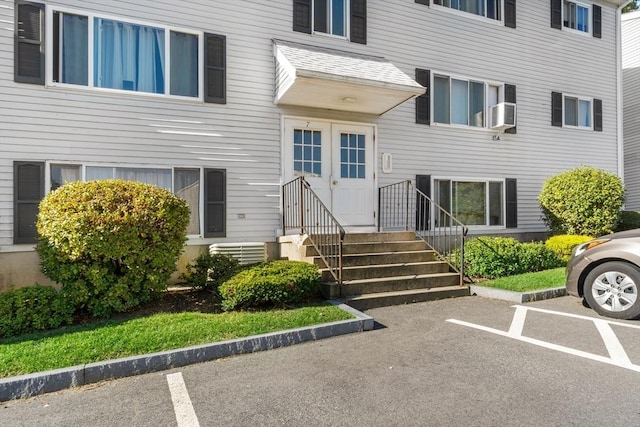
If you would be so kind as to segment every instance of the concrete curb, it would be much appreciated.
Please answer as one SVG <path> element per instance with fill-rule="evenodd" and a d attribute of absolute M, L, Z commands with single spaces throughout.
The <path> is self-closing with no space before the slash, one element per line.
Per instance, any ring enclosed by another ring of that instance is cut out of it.
<path fill-rule="evenodd" d="M 564 287 L 552 288 L 538 291 L 524 292 L 517 292 L 481 286 L 475 285 L 469 285 L 471 295 L 476 295 L 481 297 L 505 300 L 513 302 L 522 303 L 537 301 L 559 297 L 567 295 L 566 288 Z"/>
<path fill-rule="evenodd" d="M 206 344 L 149 354 L 99 362 L 19 376 L 0 379 L 0 402 L 48 393 L 98 382 L 164 370 L 236 355 L 268 350 L 341 335 L 372 330 L 374 326 L 373 318 L 338 301 L 331 300 L 330 303 L 354 315 L 354 319 L 259 335 L 210 344 Z"/>

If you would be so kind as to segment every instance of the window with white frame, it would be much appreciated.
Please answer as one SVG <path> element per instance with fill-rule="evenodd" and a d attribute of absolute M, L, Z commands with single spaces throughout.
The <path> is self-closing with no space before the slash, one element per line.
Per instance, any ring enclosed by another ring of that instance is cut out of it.
<path fill-rule="evenodd" d="M 468 226 L 505 226 L 505 203 L 504 180 L 461 180 L 443 178 L 434 180 L 435 199 L 437 203 L 459 221 Z M 444 220 L 436 218 L 436 224 Z"/>
<path fill-rule="evenodd" d="M 484 17 L 497 20 L 502 20 L 501 16 L 502 0 L 434 0 L 434 4 L 444 7 L 465 12 Z"/>
<path fill-rule="evenodd" d="M 107 179 L 119 179 L 150 184 L 169 190 L 187 202 L 190 209 L 190 220 L 187 230 L 187 235 L 201 235 L 201 220 L 200 216 L 201 208 L 201 168 L 157 168 L 135 167 L 120 167 L 87 165 L 84 169 L 84 181 Z M 82 165 L 58 164 L 50 164 L 50 190 L 52 191 L 66 183 L 82 179 Z M 208 200 L 212 198 L 205 194 L 207 204 L 214 203 L 220 204 L 220 200 Z M 225 194 L 224 188 L 212 192 L 219 194 Z M 218 218 L 213 221 L 217 223 L 216 227 L 222 227 L 221 222 Z M 217 217 L 224 214 L 219 211 Z M 211 181 L 215 185 L 220 185 Z"/>
<path fill-rule="evenodd" d="M 592 126 L 592 117 L 593 113 L 592 106 L 592 100 L 589 98 L 583 98 L 566 95 L 564 97 L 564 104 L 563 108 L 564 112 L 564 126 L 570 126 L 590 129 Z"/>
<path fill-rule="evenodd" d="M 590 33 L 589 23 L 591 19 L 590 15 L 591 9 L 589 5 L 573 1 L 563 0 L 562 12 L 563 18 L 563 26 L 567 28 L 587 33 Z"/>
<path fill-rule="evenodd" d="M 482 81 L 452 77 L 440 74 L 434 74 L 433 83 L 433 123 L 468 126 L 472 127 L 483 128 L 487 126 L 487 112 L 489 107 L 498 103 L 503 96 L 502 86 Z"/>
<path fill-rule="evenodd" d="M 74 85 L 195 98 L 200 98 L 200 47 L 202 43 L 202 33 L 188 30 L 179 30 L 159 25 L 153 25 L 61 10 L 51 10 L 52 16 L 51 40 L 52 58 L 52 82 Z"/>
<path fill-rule="evenodd" d="M 337 36 L 346 37 L 347 33 L 348 0 L 313 0 L 314 6 L 314 26 L 313 31 L 316 32 L 329 34 Z"/>

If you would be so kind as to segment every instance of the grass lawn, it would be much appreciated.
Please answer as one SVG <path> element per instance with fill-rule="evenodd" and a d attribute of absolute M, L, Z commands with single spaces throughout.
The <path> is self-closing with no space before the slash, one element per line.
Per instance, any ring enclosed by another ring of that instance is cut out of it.
<path fill-rule="evenodd" d="M 220 341 L 352 318 L 350 314 L 334 306 L 320 303 L 295 309 L 252 312 L 204 313 L 197 312 L 161 313 L 138 318 L 104 321 L 97 323 L 41 332 L 0 340 L 0 377 L 12 376 L 100 361 L 137 355 Z"/>
<path fill-rule="evenodd" d="M 500 278 L 492 281 L 478 283 L 478 285 L 483 286 L 508 290 L 519 292 L 525 292 L 565 286 L 565 267 L 537 272 L 528 273 Z"/>

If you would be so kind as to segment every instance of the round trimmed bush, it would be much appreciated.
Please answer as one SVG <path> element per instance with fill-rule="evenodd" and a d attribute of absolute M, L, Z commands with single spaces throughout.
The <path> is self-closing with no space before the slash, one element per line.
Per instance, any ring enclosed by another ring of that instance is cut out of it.
<path fill-rule="evenodd" d="M 218 287 L 222 301 L 222 308 L 226 310 L 270 306 L 279 306 L 303 302 L 307 299 L 318 297 L 320 293 L 320 276 L 317 266 L 299 261 L 285 261 L 279 260 L 264 263 L 251 267 L 238 273 Z"/>
<path fill-rule="evenodd" d="M 550 177 L 544 184 L 538 200 L 542 209 L 543 219 L 551 231 L 559 233 L 585 235 L 599 235 L 611 233 L 615 229 L 618 222 L 621 208 L 624 201 L 624 187 L 620 178 L 611 173 L 591 167 L 584 166 Z"/>
<path fill-rule="evenodd" d="M 574 247 L 593 239 L 591 236 L 575 235 L 568 235 L 564 234 L 551 237 L 545 241 L 545 245 L 550 249 L 557 254 L 560 259 L 566 264 L 569 260 Z"/>
<path fill-rule="evenodd" d="M 176 262 L 186 240 L 186 229 L 189 219 L 189 208 L 185 201 L 165 190 L 152 185 L 120 180 L 97 181 L 68 183 L 47 195 L 41 203 L 37 224 L 39 239 L 37 249 L 45 276 L 63 285 L 62 293 L 79 308 L 88 310 L 91 315 L 99 317 L 128 310 L 159 295 L 166 287 L 169 276 L 175 269 Z"/>

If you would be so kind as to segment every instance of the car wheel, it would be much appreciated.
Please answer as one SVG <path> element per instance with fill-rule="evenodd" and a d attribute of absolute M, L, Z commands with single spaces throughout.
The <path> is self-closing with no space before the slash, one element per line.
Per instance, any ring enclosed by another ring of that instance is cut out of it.
<path fill-rule="evenodd" d="M 640 284 L 640 270 L 635 266 L 622 262 L 608 262 L 594 268 L 585 279 L 584 288 L 584 297 L 589 306 L 601 315 L 621 319 L 633 319 L 640 318 L 640 300 L 639 296 Z"/>

